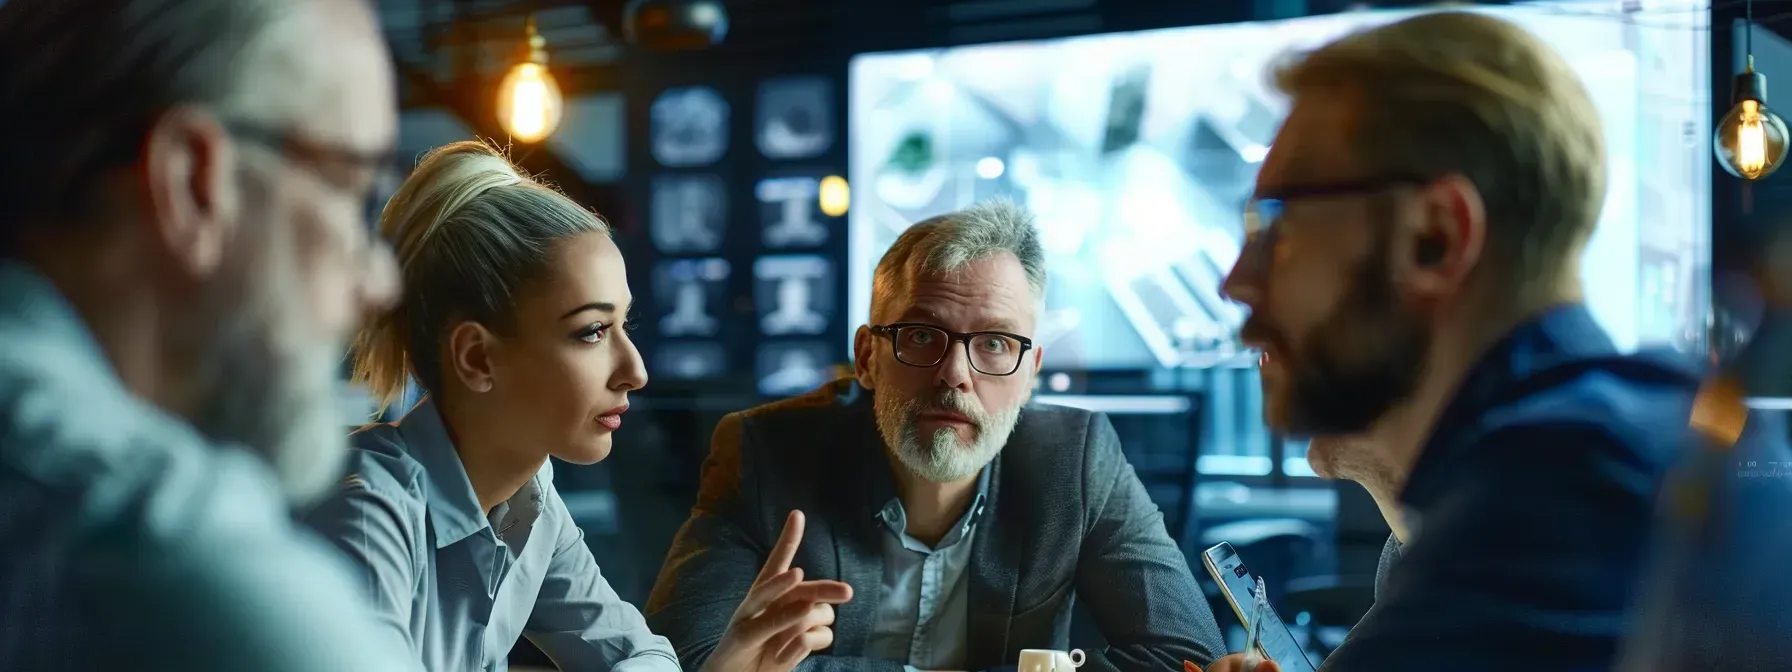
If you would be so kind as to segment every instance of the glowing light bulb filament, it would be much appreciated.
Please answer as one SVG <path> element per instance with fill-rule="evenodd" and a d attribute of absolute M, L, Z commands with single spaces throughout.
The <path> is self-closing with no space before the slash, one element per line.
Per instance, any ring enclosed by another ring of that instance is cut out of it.
<path fill-rule="evenodd" d="M 1739 170 L 1746 175 L 1751 176 L 1759 175 L 1767 165 L 1767 142 L 1764 116 L 1760 113 L 1759 103 L 1755 101 L 1744 101 L 1741 122 L 1737 129 L 1736 146 L 1736 163 Z"/>
<path fill-rule="evenodd" d="M 538 138 L 546 135 L 549 93 L 542 77 L 541 66 L 533 63 L 525 63 L 520 66 L 521 72 L 511 92 L 511 112 L 509 123 L 515 135 L 526 138 Z"/>
<path fill-rule="evenodd" d="M 528 53 L 526 59 L 512 67 L 499 84 L 495 111 L 499 125 L 516 141 L 527 144 L 535 143 L 545 139 L 555 131 L 561 120 L 564 102 L 558 85 L 546 66 L 547 60 L 546 43 L 536 31 L 534 18 L 530 17 L 525 26 Z"/>

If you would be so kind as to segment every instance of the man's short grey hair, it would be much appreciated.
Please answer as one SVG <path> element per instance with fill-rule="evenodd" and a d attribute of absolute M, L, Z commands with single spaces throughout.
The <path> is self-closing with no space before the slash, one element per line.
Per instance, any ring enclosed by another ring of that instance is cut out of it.
<path fill-rule="evenodd" d="M 906 295 L 918 275 L 950 273 L 989 256 L 1005 252 L 1013 254 L 1020 262 L 1036 300 L 1042 302 L 1045 295 L 1047 273 L 1042 243 L 1031 212 L 1009 200 L 998 198 L 958 211 L 924 220 L 905 230 L 884 254 L 876 268 L 873 283 L 872 311 L 874 315 L 893 298 Z"/>
<path fill-rule="evenodd" d="M 287 19 L 304 3 L 290 0 L 0 0 L 0 114 L 7 136 L 0 147 L 0 254 L 29 226 L 65 226 L 85 217 L 96 178 L 109 169 L 128 165 L 137 158 L 145 134 L 158 116 L 174 107 L 188 105 L 209 109 L 224 119 L 267 124 L 286 123 L 275 111 L 293 115 L 304 91 L 295 91 L 293 73 L 304 53 L 302 27 Z"/>

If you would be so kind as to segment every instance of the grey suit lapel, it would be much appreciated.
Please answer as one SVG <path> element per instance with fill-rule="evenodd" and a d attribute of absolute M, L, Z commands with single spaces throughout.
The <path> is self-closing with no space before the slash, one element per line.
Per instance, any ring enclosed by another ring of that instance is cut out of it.
<path fill-rule="evenodd" d="M 855 395 L 842 395 L 841 402 L 850 406 L 844 421 L 831 435 L 844 441 L 839 453 L 854 478 L 844 484 L 845 514 L 832 531 L 839 579 L 854 587 L 853 599 L 837 608 L 835 631 L 836 638 L 835 655 L 862 656 L 873 629 L 877 607 L 881 603 L 884 565 L 879 535 L 882 531 L 877 517 L 886 503 L 896 494 L 893 477 L 882 450 L 882 440 L 876 428 L 870 394 L 853 385 Z"/>
<path fill-rule="evenodd" d="M 1018 510 L 1014 497 L 1003 498 L 1002 457 L 998 456 L 990 465 L 991 477 L 988 505 L 993 515 L 984 516 L 977 525 L 970 567 L 967 668 L 975 670 L 1010 665 L 1015 662 L 1007 659 L 1010 619 L 1015 610 L 1019 577 L 1017 568 L 1022 566 L 1021 554 L 1025 552 L 1025 512 Z"/>

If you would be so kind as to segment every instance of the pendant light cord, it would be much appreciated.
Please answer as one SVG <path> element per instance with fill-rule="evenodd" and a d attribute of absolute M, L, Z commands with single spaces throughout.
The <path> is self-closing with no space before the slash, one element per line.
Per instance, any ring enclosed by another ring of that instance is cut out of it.
<path fill-rule="evenodd" d="M 1754 26 L 1752 15 L 1753 0 L 1746 0 L 1745 5 L 1745 53 L 1749 62 L 1749 69 L 1752 70 L 1752 38 Z"/>

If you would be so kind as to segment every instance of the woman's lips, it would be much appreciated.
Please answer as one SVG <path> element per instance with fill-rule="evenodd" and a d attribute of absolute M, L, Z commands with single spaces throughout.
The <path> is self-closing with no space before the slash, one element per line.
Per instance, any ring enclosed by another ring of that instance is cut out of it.
<path fill-rule="evenodd" d="M 622 421 L 622 415 L 628 411 L 628 405 L 624 404 L 605 412 L 597 417 L 597 423 L 601 426 L 610 431 L 614 431 L 621 427 Z"/>

